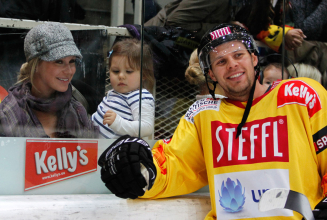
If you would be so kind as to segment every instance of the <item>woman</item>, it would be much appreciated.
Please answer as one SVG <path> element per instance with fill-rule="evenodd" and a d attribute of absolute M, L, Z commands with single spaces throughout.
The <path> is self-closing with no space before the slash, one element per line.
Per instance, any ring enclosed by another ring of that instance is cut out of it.
<path fill-rule="evenodd" d="M 7 96 L 0 105 L 0 119 L 2 136 L 13 137 L 36 137 L 67 138 L 88 138 L 97 137 L 98 132 L 98 128 L 93 126 L 84 108 L 79 102 L 72 98 L 72 87 L 70 83 L 76 70 L 75 62 L 81 59 L 82 57 L 74 42 L 71 32 L 63 25 L 59 23 L 47 23 L 36 26 L 27 33 L 24 43 L 24 50 L 27 62 L 22 65 L 18 78 L 17 84 L 10 88 Z"/>

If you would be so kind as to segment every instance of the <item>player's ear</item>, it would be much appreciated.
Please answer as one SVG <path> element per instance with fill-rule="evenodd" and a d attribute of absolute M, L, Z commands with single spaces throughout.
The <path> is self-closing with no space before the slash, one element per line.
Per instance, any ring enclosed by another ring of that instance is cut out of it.
<path fill-rule="evenodd" d="M 251 53 L 253 64 L 255 67 L 258 63 L 258 57 L 255 55 L 253 54 L 255 53 Z"/>
<path fill-rule="evenodd" d="M 208 74 L 213 81 L 217 82 L 217 80 L 213 73 L 211 69 L 209 69 Z"/>

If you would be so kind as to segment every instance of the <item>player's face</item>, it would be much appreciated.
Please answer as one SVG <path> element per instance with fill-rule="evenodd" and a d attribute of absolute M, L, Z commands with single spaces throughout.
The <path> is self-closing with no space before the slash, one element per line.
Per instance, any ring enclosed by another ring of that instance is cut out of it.
<path fill-rule="evenodd" d="M 257 65 L 258 59 L 254 54 L 250 54 L 242 43 L 237 41 L 231 41 L 218 46 L 212 51 L 210 53 L 211 67 L 209 71 L 209 76 L 220 85 L 223 89 L 227 97 L 235 100 L 246 101 L 249 94 L 254 81 L 255 76 L 254 67 Z"/>
<path fill-rule="evenodd" d="M 37 97 L 47 98 L 52 96 L 55 91 L 62 92 L 67 92 L 68 86 L 76 71 L 75 61 L 77 57 L 73 56 L 69 56 L 53 61 L 45 61 L 41 60 L 38 64 L 36 70 L 33 80 L 33 84 L 36 89 L 32 88 L 32 94 Z"/>
<path fill-rule="evenodd" d="M 113 56 L 112 58 L 110 70 L 109 69 L 110 75 L 110 82 L 114 90 L 121 93 L 126 93 L 139 89 L 140 85 L 140 71 L 134 69 L 130 67 L 126 56 Z"/>

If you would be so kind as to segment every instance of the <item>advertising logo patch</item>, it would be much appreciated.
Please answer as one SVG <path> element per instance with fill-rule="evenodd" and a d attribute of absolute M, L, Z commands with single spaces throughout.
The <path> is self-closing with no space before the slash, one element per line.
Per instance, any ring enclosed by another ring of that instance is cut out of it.
<path fill-rule="evenodd" d="M 91 140 L 73 140 L 69 141 L 55 140 L 37 140 L 27 139 L 26 142 L 25 175 L 25 191 L 31 190 L 40 187 L 89 173 L 97 170 L 97 162 L 98 142 Z"/>
<path fill-rule="evenodd" d="M 226 35 L 231 34 L 231 31 L 229 27 L 225 27 L 214 31 L 210 33 L 211 39 L 214 40 L 218 38 Z"/>
<path fill-rule="evenodd" d="M 267 217 L 267 218 L 275 216 L 293 216 L 293 211 L 284 209 L 279 209 L 263 212 L 259 211 L 258 204 L 262 194 L 269 189 L 278 188 L 283 188 L 290 189 L 289 176 L 289 170 L 285 169 L 265 169 L 263 170 L 255 170 L 218 174 L 214 175 L 214 184 L 216 215 L 221 219 L 240 219 L 249 218 L 254 219 L 263 217 Z"/>
<path fill-rule="evenodd" d="M 327 126 L 316 132 L 313 136 L 313 140 L 315 145 L 316 151 L 317 154 L 321 152 L 327 148 Z"/>
<path fill-rule="evenodd" d="M 243 127 L 240 136 L 236 140 L 236 130 L 238 125 L 236 124 L 223 123 L 219 121 L 215 121 L 211 122 L 213 154 L 213 164 L 215 168 L 218 167 L 242 164 L 249 164 L 274 161 L 287 162 L 289 161 L 287 121 L 286 116 L 278 116 L 276 117 L 268 118 L 251 122 L 247 122 Z"/>
<path fill-rule="evenodd" d="M 238 179 L 237 180 L 237 184 L 235 184 L 235 182 L 229 178 L 227 178 L 226 185 L 225 185 L 223 180 L 221 187 L 221 192 L 218 190 L 220 206 L 221 205 L 226 212 L 238 212 L 242 210 L 245 202 L 245 189 L 246 188 L 242 189 L 242 185 Z"/>
<path fill-rule="evenodd" d="M 192 123 L 194 123 L 194 117 L 199 113 L 202 111 L 209 110 L 214 110 L 219 111 L 221 100 L 220 99 L 216 100 L 214 100 L 211 98 L 205 98 L 207 99 L 202 99 L 197 101 L 189 108 L 184 117 L 186 120 Z"/>
<path fill-rule="evenodd" d="M 309 116 L 310 117 L 311 117 L 322 108 L 320 99 L 317 93 L 311 86 L 304 82 L 300 80 L 293 80 L 283 84 L 280 88 L 278 92 L 277 103 L 278 108 L 282 107 L 286 105 L 295 104 L 306 106 L 308 110 Z"/>

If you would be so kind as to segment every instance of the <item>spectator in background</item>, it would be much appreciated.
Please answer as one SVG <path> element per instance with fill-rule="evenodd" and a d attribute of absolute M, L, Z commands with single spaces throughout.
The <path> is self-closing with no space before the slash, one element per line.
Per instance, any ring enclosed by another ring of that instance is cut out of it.
<path fill-rule="evenodd" d="M 201 69 L 197 53 L 197 49 L 192 52 L 189 63 L 189 65 L 185 72 L 185 77 L 188 82 L 193 85 L 197 85 L 199 89 L 199 93 L 200 94 L 196 95 L 196 100 L 199 100 L 205 98 L 212 98 L 212 94 L 211 96 L 207 87 L 210 86 L 212 90 L 213 84 L 211 79 L 208 78 L 208 84 L 206 83 L 206 79 Z M 215 90 L 215 97 L 218 98 L 225 98 L 223 89 L 221 88 L 219 84 L 217 84 Z"/>
<path fill-rule="evenodd" d="M 271 63 L 266 66 L 263 69 L 259 77 L 260 77 L 259 80 L 260 83 L 267 86 L 268 89 L 270 87 L 273 82 L 277 80 L 288 79 L 289 77 L 289 73 L 287 69 L 285 67 L 284 69 L 284 73 L 282 76 L 282 64 L 280 63 Z"/>
<path fill-rule="evenodd" d="M 144 22 L 146 22 L 157 14 L 162 8 L 157 2 L 156 0 L 145 0 L 144 3 Z M 133 6 L 133 10 L 135 11 L 135 0 L 130 1 L 132 2 Z"/>
<path fill-rule="evenodd" d="M 290 0 L 290 13 L 291 19 L 294 23 L 294 27 L 301 29 L 306 36 L 307 36 L 307 40 L 314 41 L 318 41 L 327 42 L 327 18 L 326 14 L 327 10 L 327 0 Z"/>
<path fill-rule="evenodd" d="M 253 0 L 252 4 L 247 4 L 238 11 L 234 19 L 243 24 L 246 29 L 258 40 L 262 41 L 264 43 L 270 48 L 276 52 L 280 52 L 283 36 L 283 28 L 281 27 L 281 23 L 273 23 L 277 19 L 270 0 Z M 288 26 L 285 29 L 285 45 L 287 50 L 293 50 L 301 46 L 303 41 L 306 37 L 303 33 L 301 29 L 298 29 Z"/>
<path fill-rule="evenodd" d="M 163 9 L 160 10 L 157 15 L 145 23 L 145 26 L 171 26 L 180 27 L 186 30 L 194 32 L 197 39 L 201 39 L 202 35 L 208 30 L 221 23 L 231 22 L 231 7 L 228 0 L 221 0 L 217 1 L 213 0 L 174 0 L 166 5 Z"/>
<path fill-rule="evenodd" d="M 301 46 L 292 48 L 295 50 L 287 50 L 286 53 L 288 58 L 294 63 L 304 63 L 316 67 L 323 75 L 327 70 L 327 44 L 326 46 L 327 38 L 327 18 L 324 14 L 327 10 L 327 0 L 301 0 L 297 1 L 293 0 L 287 0 L 285 6 L 285 23 L 296 28 L 294 29 L 300 28 L 304 35 Z M 275 8 L 275 24 L 281 25 L 283 21 L 283 1 L 279 0 Z M 286 49 L 290 49 L 287 46 L 288 40 L 286 34 L 285 39 Z M 289 29 L 293 27 L 285 27 Z M 322 83 L 326 87 L 326 83 Z"/>
<path fill-rule="evenodd" d="M 323 83 L 321 81 L 322 75 L 319 70 L 315 67 L 311 65 L 307 64 L 299 63 L 294 64 L 294 65 L 298 73 L 298 77 L 305 77 L 313 79 L 319 82 L 319 83 Z M 296 73 L 294 67 L 290 65 L 290 66 L 287 67 L 289 73 L 291 77 L 296 77 Z"/>
<path fill-rule="evenodd" d="M 24 46 L 25 57 L 27 62 L 22 65 L 18 78 L 17 84 L 10 88 L 7 97 L 0 103 L 0 135 L 10 137 L 66 138 L 90 138 L 97 137 L 98 133 L 98 128 L 93 125 L 81 103 L 72 98 L 72 87 L 70 83 L 76 71 L 75 60 L 80 60 L 82 56 L 75 44 L 71 32 L 63 24 L 51 22 L 39 25 L 30 30 L 25 37 Z"/>
<path fill-rule="evenodd" d="M 76 20 L 83 20 L 85 17 L 86 11 L 78 4 L 76 0 L 41 0 L 0 0 L 0 17 L 11 18 L 24 19 L 46 21 L 52 21 L 72 23 L 76 22 Z"/>

